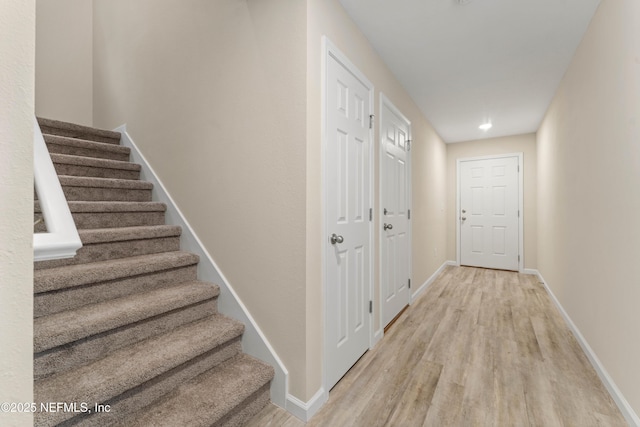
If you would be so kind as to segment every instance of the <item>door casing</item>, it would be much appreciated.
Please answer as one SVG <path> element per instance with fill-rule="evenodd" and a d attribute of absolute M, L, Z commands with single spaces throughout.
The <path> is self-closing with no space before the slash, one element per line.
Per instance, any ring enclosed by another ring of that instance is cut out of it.
<path fill-rule="evenodd" d="M 456 190 L 456 209 L 455 213 L 456 229 L 457 265 L 461 265 L 461 223 L 460 219 L 461 215 L 461 163 L 467 161 L 484 160 L 497 159 L 511 157 L 517 157 L 519 170 L 518 177 L 518 207 L 520 214 L 518 218 L 518 240 L 520 257 L 518 263 L 518 270 L 521 274 L 524 270 L 524 261 L 525 257 L 524 250 L 524 207 L 523 202 L 524 198 L 523 189 L 524 191 L 523 180 L 524 173 L 523 164 L 523 153 L 502 154 L 483 156 L 478 157 L 460 158 L 456 160 L 457 189 Z"/>

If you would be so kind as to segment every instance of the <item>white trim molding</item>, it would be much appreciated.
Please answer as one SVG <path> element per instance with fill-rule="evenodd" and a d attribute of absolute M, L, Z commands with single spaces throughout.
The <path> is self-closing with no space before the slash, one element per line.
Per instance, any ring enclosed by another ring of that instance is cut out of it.
<path fill-rule="evenodd" d="M 633 427 L 640 427 L 640 419 L 613 380 L 595 353 L 554 294 L 540 272 L 536 270 L 528 270 L 531 274 L 535 274 L 543 285 L 578 342 L 614 401 L 627 422 Z"/>
<path fill-rule="evenodd" d="M 286 410 L 290 413 L 306 423 L 309 421 L 328 400 L 328 393 L 321 387 L 312 398 L 306 403 L 291 395 L 287 395 L 287 399 Z"/>
<path fill-rule="evenodd" d="M 411 296 L 411 304 L 430 286 L 443 271 L 447 266 L 458 266 L 458 262 L 449 260 L 444 262 Z"/>
<path fill-rule="evenodd" d="M 34 182 L 39 204 L 45 223 L 47 231 L 33 234 L 34 261 L 50 260 L 74 257 L 82 245 L 78 232 L 45 142 L 36 118 L 34 116 Z"/>
<path fill-rule="evenodd" d="M 218 298 L 218 308 L 219 312 L 242 322 L 245 326 L 242 342 L 243 351 L 248 354 L 259 359 L 272 366 L 275 370 L 275 376 L 271 383 L 270 393 L 272 402 L 285 409 L 288 390 L 288 371 L 250 313 L 219 268 L 190 225 L 170 195 L 153 169 L 127 132 L 126 124 L 114 129 L 122 134 L 121 145 L 131 148 L 131 161 L 142 165 L 141 179 L 153 183 L 153 200 L 162 202 L 167 205 L 166 220 L 168 224 L 178 225 L 182 227 L 182 233 L 180 241 L 182 249 L 195 253 L 201 258 L 198 267 L 198 276 L 201 280 L 214 283 L 220 286 L 220 294 Z"/>

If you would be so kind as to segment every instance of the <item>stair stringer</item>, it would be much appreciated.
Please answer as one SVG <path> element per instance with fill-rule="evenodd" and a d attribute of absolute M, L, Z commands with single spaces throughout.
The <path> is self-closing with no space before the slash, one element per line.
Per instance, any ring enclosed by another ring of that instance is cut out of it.
<path fill-rule="evenodd" d="M 121 133 L 121 145 L 131 149 L 130 162 L 142 165 L 140 179 L 153 183 L 152 200 L 166 204 L 167 208 L 165 214 L 166 224 L 182 226 L 182 232 L 180 242 L 182 250 L 191 252 L 201 256 L 198 265 L 198 278 L 203 281 L 215 283 L 220 287 L 220 294 L 218 298 L 218 312 L 244 323 L 245 329 L 242 340 L 242 348 L 245 353 L 259 359 L 272 366 L 275 371 L 275 376 L 271 382 L 270 391 L 271 402 L 285 409 L 288 392 L 288 371 L 250 313 L 219 268 L 213 258 L 205 248 L 153 169 L 126 130 L 126 123 L 113 130 Z"/>

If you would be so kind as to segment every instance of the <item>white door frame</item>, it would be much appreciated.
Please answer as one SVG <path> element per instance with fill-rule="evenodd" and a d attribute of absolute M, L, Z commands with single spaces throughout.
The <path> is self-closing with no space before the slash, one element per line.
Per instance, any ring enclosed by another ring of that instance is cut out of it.
<path fill-rule="evenodd" d="M 326 280 L 327 262 L 326 254 L 329 243 L 328 238 L 328 217 L 326 211 L 328 197 L 327 190 L 327 168 L 326 153 L 328 141 L 327 133 L 327 120 L 326 116 L 328 83 L 327 78 L 327 69 L 330 57 L 338 61 L 363 83 L 369 92 L 369 115 L 374 115 L 374 86 L 360 71 L 327 37 L 322 36 L 322 64 L 321 113 L 322 119 L 321 132 L 322 148 L 321 152 L 322 174 L 322 193 L 323 207 L 322 211 L 323 221 L 321 240 L 322 244 L 322 274 L 323 296 L 322 308 L 323 330 L 322 388 L 325 401 L 328 397 L 329 389 L 327 375 L 327 356 L 329 335 L 327 329 L 327 310 L 328 288 Z M 373 222 L 369 221 L 369 298 L 373 301 Z M 371 127 L 369 133 L 370 142 L 369 147 L 369 181 L 373 185 L 374 167 L 373 151 L 374 131 Z M 373 347 L 374 340 L 373 329 L 373 313 L 369 313 L 369 349 Z M 370 184 L 370 203 L 373 204 L 374 186 Z"/>
<path fill-rule="evenodd" d="M 384 217 L 383 208 L 383 185 L 382 160 L 384 155 L 383 136 L 383 124 L 382 115 L 384 106 L 389 109 L 406 123 L 409 131 L 408 136 L 410 141 L 410 148 L 407 154 L 407 172 L 409 176 L 407 185 L 408 197 L 408 209 L 412 210 L 412 184 L 411 153 L 413 148 L 412 131 L 411 121 L 400 111 L 384 93 L 380 92 L 379 110 L 380 114 L 380 120 L 378 120 L 378 133 L 379 137 L 378 142 L 380 172 L 379 177 L 378 212 L 378 228 L 379 256 L 379 294 L 378 309 L 380 314 L 378 327 L 382 337 L 384 328 L 383 309 L 383 274 L 382 267 L 383 263 L 382 244 L 384 236 L 382 228 L 382 224 Z M 412 275 L 412 221 L 409 219 L 407 228 L 408 238 L 408 253 L 409 259 L 408 274 L 411 279 Z M 409 304 L 413 303 L 414 299 L 414 293 L 410 289 L 410 297 Z"/>
<path fill-rule="evenodd" d="M 524 232 L 524 215 L 523 202 L 524 198 L 523 189 L 523 178 L 524 174 L 523 163 L 523 152 L 517 153 L 492 155 L 476 157 L 460 158 L 456 160 L 457 187 L 456 198 L 456 209 L 455 216 L 456 226 L 457 266 L 461 265 L 461 224 L 460 220 L 461 190 L 461 163 L 467 161 L 496 159 L 512 157 L 517 157 L 519 170 L 518 177 L 518 208 L 519 210 L 518 225 L 519 254 L 518 269 L 521 274 L 524 270 L 524 242 L 523 238 Z"/>

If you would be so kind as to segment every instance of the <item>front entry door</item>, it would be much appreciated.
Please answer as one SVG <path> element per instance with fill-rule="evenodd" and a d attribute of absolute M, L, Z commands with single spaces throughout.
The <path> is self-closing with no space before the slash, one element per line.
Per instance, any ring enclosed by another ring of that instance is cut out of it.
<path fill-rule="evenodd" d="M 380 137 L 382 146 L 381 163 L 381 198 L 382 210 L 381 225 L 382 229 L 381 248 L 381 278 L 383 323 L 386 327 L 410 301 L 410 261 L 411 257 L 409 225 L 410 205 L 410 172 L 409 168 L 410 146 L 410 121 L 382 94 L 381 99 L 381 128 Z"/>
<path fill-rule="evenodd" d="M 458 218 L 460 226 L 460 265 L 519 271 L 519 160 L 518 156 L 461 161 L 459 163 L 459 177 L 460 181 Z"/>
<path fill-rule="evenodd" d="M 326 351 L 326 384 L 329 390 L 369 348 L 370 334 L 371 227 L 369 214 L 371 203 L 370 185 L 371 153 L 370 119 L 373 87 L 336 49 L 327 48 L 326 67 L 326 145 L 325 149 L 326 205 L 326 299 L 325 303 Z"/>

